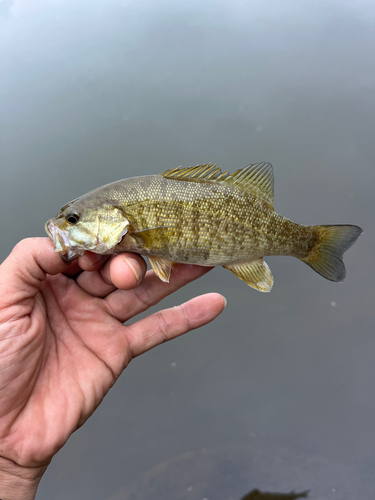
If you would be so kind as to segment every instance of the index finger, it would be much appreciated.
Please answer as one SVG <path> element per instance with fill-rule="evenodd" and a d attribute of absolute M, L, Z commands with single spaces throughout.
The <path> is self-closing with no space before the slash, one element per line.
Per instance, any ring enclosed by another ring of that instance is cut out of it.
<path fill-rule="evenodd" d="M 126 327 L 126 333 L 132 355 L 133 358 L 160 344 L 173 339 L 187 332 L 207 324 L 214 319 L 222 312 L 226 305 L 226 298 L 217 293 L 209 293 L 194 298 L 183 304 L 172 308 L 157 312 L 140 320 L 133 324 Z"/>

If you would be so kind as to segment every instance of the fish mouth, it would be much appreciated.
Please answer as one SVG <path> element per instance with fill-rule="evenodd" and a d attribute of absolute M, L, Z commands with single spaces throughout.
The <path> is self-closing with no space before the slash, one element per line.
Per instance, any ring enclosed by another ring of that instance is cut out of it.
<path fill-rule="evenodd" d="M 60 255 L 62 259 L 69 262 L 77 258 L 84 253 L 85 250 L 71 244 L 68 232 L 58 228 L 50 219 L 45 225 L 45 230 L 52 242 L 54 247 L 54 251 Z"/>

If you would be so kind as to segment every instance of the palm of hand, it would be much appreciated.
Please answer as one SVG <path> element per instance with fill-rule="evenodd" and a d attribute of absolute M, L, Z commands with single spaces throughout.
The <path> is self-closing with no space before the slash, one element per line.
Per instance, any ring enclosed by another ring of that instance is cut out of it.
<path fill-rule="evenodd" d="M 102 299 L 91 297 L 72 280 L 64 276 L 60 275 L 49 278 L 36 298 L 34 307 L 29 317 L 21 320 L 17 329 L 22 343 L 10 360 L 13 381 L 9 386 L 12 396 L 3 407 L 3 411 L 7 407 L 13 414 L 12 433 L 9 437 L 9 449 L 13 460 L 19 463 L 21 452 L 28 466 L 46 462 L 65 442 L 71 433 L 85 421 L 96 408 L 130 359 L 129 348 L 122 324 L 106 311 Z M 20 349 L 28 356 L 23 363 L 17 362 Z"/>
<path fill-rule="evenodd" d="M 90 416 L 132 358 L 160 343 L 206 323 L 218 315 L 224 305 L 221 297 L 214 293 L 194 299 L 181 306 L 154 314 L 129 326 L 124 326 L 123 322 L 138 314 L 188 282 L 202 275 L 207 270 L 190 266 L 181 266 L 174 281 L 168 285 L 159 281 L 152 272 L 148 272 L 141 286 L 132 290 L 118 290 L 113 284 L 104 283 L 98 271 L 90 273 L 84 271 L 76 280 L 57 273 L 68 268 L 57 255 L 52 253 L 48 242 L 43 239 L 34 239 L 44 241 L 45 253 L 52 262 L 45 266 L 50 274 L 40 280 L 41 263 L 37 263 L 39 274 L 34 269 L 12 288 L 8 299 L 0 293 L 3 303 L 0 311 L 0 455 L 26 467 L 34 467 L 46 464 L 77 428 Z M 135 264 L 141 260 L 138 255 L 134 260 Z"/>

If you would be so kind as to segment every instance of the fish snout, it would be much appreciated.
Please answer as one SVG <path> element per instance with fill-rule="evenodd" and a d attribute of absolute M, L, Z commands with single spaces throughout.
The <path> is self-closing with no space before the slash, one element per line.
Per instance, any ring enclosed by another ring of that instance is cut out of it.
<path fill-rule="evenodd" d="M 47 234 L 51 240 L 53 244 L 55 252 L 60 254 L 64 261 L 69 261 L 73 260 L 84 253 L 84 249 L 79 249 L 72 245 L 70 240 L 69 233 L 61 229 L 53 223 L 53 218 L 45 224 L 45 229 Z"/>
<path fill-rule="evenodd" d="M 62 234 L 66 231 L 62 231 L 54 224 L 52 220 L 51 220 L 46 223 L 45 227 L 46 231 L 52 242 L 54 247 L 55 252 L 64 252 L 69 245 L 67 244 L 66 237 L 66 236 Z"/>

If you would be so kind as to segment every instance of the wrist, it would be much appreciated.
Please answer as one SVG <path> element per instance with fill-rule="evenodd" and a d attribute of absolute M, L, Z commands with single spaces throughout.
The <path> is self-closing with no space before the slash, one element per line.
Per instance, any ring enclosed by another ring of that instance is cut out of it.
<path fill-rule="evenodd" d="M 39 482 L 47 467 L 47 465 L 36 467 L 23 467 L 10 460 L 0 456 L 0 500 L 34 500 Z"/>

